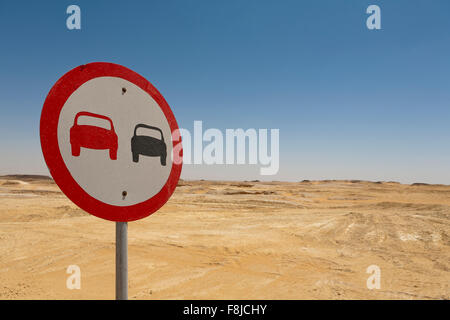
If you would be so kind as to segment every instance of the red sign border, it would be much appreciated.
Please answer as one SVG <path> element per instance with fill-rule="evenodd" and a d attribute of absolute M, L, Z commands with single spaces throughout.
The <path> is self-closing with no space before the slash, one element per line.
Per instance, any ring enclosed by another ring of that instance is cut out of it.
<path fill-rule="evenodd" d="M 122 222 L 134 221 L 148 216 L 155 212 L 163 206 L 174 192 L 181 174 L 182 162 L 176 165 L 173 161 L 170 174 L 166 183 L 158 193 L 151 198 L 143 202 L 129 206 L 116 206 L 107 204 L 92 197 L 75 181 L 62 158 L 58 144 L 57 131 L 60 113 L 65 103 L 72 93 L 86 82 L 92 79 L 105 76 L 122 78 L 133 83 L 145 91 L 157 102 L 168 121 L 172 133 L 179 128 L 175 118 L 167 102 L 154 86 L 142 76 L 127 68 L 117 64 L 105 62 L 94 62 L 74 68 L 61 77 L 54 85 L 47 96 L 42 110 L 40 122 L 40 138 L 43 155 L 53 179 L 67 197 L 82 209 L 95 216 L 111 221 Z M 181 143 L 181 136 L 178 141 L 173 141 L 173 150 L 176 144 Z M 182 145 L 178 146 L 179 154 L 182 158 Z"/>

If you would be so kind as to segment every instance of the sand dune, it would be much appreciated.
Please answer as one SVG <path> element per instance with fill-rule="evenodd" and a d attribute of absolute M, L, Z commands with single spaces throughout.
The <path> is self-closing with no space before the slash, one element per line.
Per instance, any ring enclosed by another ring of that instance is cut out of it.
<path fill-rule="evenodd" d="M 407 185 L 391 182 L 337 181 L 328 180 L 293 183 L 265 182 L 181 181 L 173 197 L 159 212 L 143 220 L 129 224 L 129 296 L 135 299 L 418 299 L 450 299 L 450 186 L 421 184 Z M 114 299 L 114 258 L 115 242 L 114 223 L 90 216 L 71 203 L 51 180 L 42 176 L 0 176 L 0 299 Z M 77 264 L 82 272 L 82 290 L 67 290 L 66 285 L 66 267 Z M 369 290 L 366 286 L 366 267 L 377 264 L 381 269 L 381 289 Z"/>

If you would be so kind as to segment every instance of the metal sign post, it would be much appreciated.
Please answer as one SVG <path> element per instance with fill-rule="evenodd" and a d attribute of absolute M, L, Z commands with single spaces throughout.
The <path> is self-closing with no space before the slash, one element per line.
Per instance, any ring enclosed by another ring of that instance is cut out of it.
<path fill-rule="evenodd" d="M 127 229 L 127 222 L 116 222 L 116 300 L 128 300 L 128 260 Z"/>

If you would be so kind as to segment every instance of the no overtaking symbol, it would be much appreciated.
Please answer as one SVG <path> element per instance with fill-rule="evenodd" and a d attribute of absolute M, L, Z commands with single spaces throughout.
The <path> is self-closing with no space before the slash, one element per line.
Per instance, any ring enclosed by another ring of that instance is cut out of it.
<path fill-rule="evenodd" d="M 95 62 L 72 69 L 57 81 L 48 94 L 43 107 L 40 124 L 40 136 L 43 155 L 53 179 L 67 197 L 82 209 L 95 216 L 116 222 L 116 298 L 127 299 L 127 222 L 141 219 L 155 212 L 166 203 L 176 188 L 181 173 L 182 163 L 181 137 L 172 133 L 179 131 L 175 118 L 167 102 L 152 84 L 134 71 L 116 64 L 101 62 Z M 176 146 L 178 151 L 173 160 L 171 155 Z"/>

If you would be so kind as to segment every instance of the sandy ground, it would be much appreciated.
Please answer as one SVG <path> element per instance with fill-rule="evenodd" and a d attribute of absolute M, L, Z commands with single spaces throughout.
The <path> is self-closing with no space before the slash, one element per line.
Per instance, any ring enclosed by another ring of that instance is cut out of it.
<path fill-rule="evenodd" d="M 129 296 L 133 299 L 450 299 L 450 186 L 432 185 L 409 185 L 352 181 L 331 181 L 288 183 L 184 181 L 180 184 L 171 200 L 157 213 L 143 220 L 129 224 Z M 0 299 L 113 299 L 115 284 L 115 224 L 86 214 L 70 202 L 52 181 L 37 177 L 10 176 L 0 178 Z M 68 265 L 78 265 L 81 269 L 81 290 L 66 289 Z M 372 264 L 381 268 L 381 289 L 369 290 L 365 284 L 369 275 L 365 271 Z"/>

